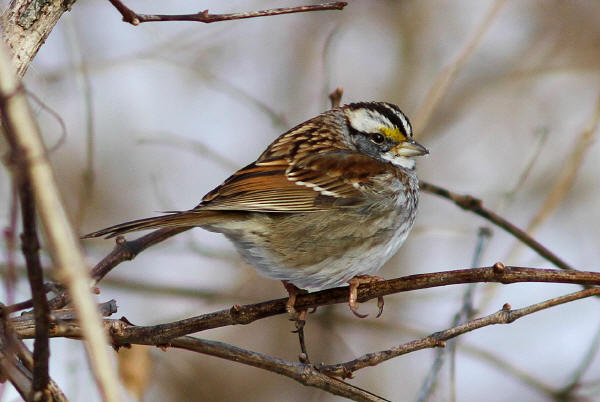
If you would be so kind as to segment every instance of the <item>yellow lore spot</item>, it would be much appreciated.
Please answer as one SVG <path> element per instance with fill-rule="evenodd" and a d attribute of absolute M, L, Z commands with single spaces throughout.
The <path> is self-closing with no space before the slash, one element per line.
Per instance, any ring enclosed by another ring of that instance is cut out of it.
<path fill-rule="evenodd" d="M 396 127 L 392 128 L 388 127 L 382 127 L 380 130 L 381 133 L 387 137 L 399 143 L 403 142 L 407 140 L 407 137 Z"/>

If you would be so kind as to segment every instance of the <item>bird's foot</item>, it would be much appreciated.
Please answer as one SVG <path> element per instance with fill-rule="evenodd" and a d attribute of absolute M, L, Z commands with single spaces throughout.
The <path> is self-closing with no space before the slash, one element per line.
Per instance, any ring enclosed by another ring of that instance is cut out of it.
<path fill-rule="evenodd" d="M 358 275 L 348 281 L 349 287 L 349 297 L 348 301 L 349 307 L 353 314 L 360 318 L 364 318 L 368 316 L 368 314 L 359 314 L 358 309 L 359 304 L 357 300 L 357 289 L 361 284 L 365 284 L 383 281 L 384 279 L 380 277 L 376 276 L 366 275 Z M 378 318 L 382 315 L 384 304 L 383 296 L 379 296 L 377 304 L 379 309 L 376 317 Z"/>
<path fill-rule="evenodd" d="M 300 289 L 294 285 L 286 281 L 282 281 L 283 284 L 289 295 L 288 301 L 286 303 L 286 310 L 290 316 L 290 320 L 295 323 L 296 330 L 291 332 L 298 334 L 301 351 L 299 357 L 300 363 L 310 363 L 305 342 L 304 331 L 308 309 L 297 310 L 295 309 L 296 295 L 306 293 L 308 291 Z"/>

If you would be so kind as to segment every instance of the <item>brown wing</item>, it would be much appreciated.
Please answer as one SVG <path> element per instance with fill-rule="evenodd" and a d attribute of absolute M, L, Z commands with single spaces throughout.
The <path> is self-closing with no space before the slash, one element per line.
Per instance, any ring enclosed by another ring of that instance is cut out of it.
<path fill-rule="evenodd" d="M 344 150 L 335 150 L 326 153 L 309 155 L 298 153 L 293 163 L 282 156 L 275 156 L 264 158 L 240 170 L 227 179 L 223 184 L 206 195 L 198 208 L 210 210 L 234 210 L 272 212 L 306 212 L 326 210 L 333 207 L 358 205 L 367 202 L 360 187 L 366 185 L 365 181 L 370 175 L 383 173 L 392 169 L 389 165 L 363 155 Z"/>

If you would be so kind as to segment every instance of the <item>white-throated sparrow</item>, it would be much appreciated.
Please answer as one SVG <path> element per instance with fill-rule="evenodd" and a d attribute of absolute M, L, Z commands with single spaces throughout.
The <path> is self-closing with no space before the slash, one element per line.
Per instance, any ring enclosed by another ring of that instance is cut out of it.
<path fill-rule="evenodd" d="M 130 221 L 88 234 L 84 238 L 104 236 L 111 237 L 132 231 L 163 227 L 198 226 L 210 231 L 222 233 L 233 242 L 240 254 L 264 276 L 283 281 L 290 294 L 288 309 L 292 312 L 296 294 L 290 284 L 298 288 L 313 291 L 350 284 L 349 307 L 357 315 L 356 289 L 361 282 L 373 280 L 371 276 L 395 253 L 405 240 L 415 220 L 418 201 L 418 182 L 412 157 L 427 154 L 427 149 L 413 140 L 409 121 L 396 105 L 383 102 L 361 102 L 335 108 L 296 126 L 276 139 L 255 162 L 237 171 L 222 184 L 204 196 L 202 202 L 193 209 L 160 216 Z"/>

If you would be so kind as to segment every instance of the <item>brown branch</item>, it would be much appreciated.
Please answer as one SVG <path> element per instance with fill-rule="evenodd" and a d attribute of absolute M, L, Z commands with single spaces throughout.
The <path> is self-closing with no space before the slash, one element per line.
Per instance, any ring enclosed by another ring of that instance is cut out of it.
<path fill-rule="evenodd" d="M 465 210 L 470 211 L 484 218 L 503 229 L 521 241 L 541 256 L 559 268 L 566 270 L 573 270 L 574 268 L 536 240 L 527 233 L 496 213 L 483 206 L 483 202 L 481 200 L 471 196 L 458 194 L 441 187 L 420 180 L 420 190 L 437 195 L 452 201 L 458 206 Z"/>
<path fill-rule="evenodd" d="M 350 377 L 353 372 L 365 367 L 374 366 L 395 357 L 422 349 L 436 347 L 444 347 L 446 341 L 473 330 L 487 326 L 498 324 L 509 324 L 524 316 L 552 307 L 579 299 L 600 295 L 600 288 L 592 288 L 583 290 L 563 296 L 551 299 L 516 310 L 512 310 L 509 304 L 505 304 L 501 310 L 488 316 L 472 320 L 460 325 L 432 334 L 427 337 L 400 345 L 390 349 L 374 353 L 370 353 L 348 362 L 331 365 L 325 365 L 318 367 L 319 371 L 326 374 L 338 376 L 345 378 Z"/>
<path fill-rule="evenodd" d="M 120 236 L 116 238 L 116 245 L 113 250 L 94 267 L 91 272 L 91 276 L 95 283 L 99 282 L 103 277 L 121 262 L 134 259 L 138 254 L 146 249 L 175 235 L 190 229 L 192 227 L 178 227 L 176 228 L 169 228 L 159 229 L 132 241 L 126 241 L 124 237 Z"/>
<path fill-rule="evenodd" d="M 45 393 L 49 383 L 49 360 L 48 317 L 49 311 L 44 283 L 42 266 L 39 255 L 39 241 L 37 233 L 35 203 L 28 175 L 17 175 L 23 225 L 22 244 L 22 250 L 26 263 L 27 273 L 31 290 L 34 308 L 35 326 L 35 335 L 33 357 L 34 362 L 33 371 L 33 390 L 34 394 L 38 392 Z M 22 156 L 19 160 L 26 160 Z M 25 169 L 19 169 L 22 173 Z"/>
<path fill-rule="evenodd" d="M 115 346 L 121 346 L 133 343 L 139 344 L 176 347 L 214 356 L 260 368 L 290 377 L 306 385 L 314 386 L 343 396 L 337 392 L 357 392 L 356 388 L 347 389 L 340 383 L 332 382 L 329 376 L 352 377 L 352 373 L 363 368 L 374 366 L 395 357 L 427 348 L 444 347 L 447 340 L 482 327 L 498 324 L 509 324 L 522 317 L 551 307 L 592 296 L 600 295 L 600 288 L 596 287 L 551 299 L 519 309 L 512 310 L 510 304 L 505 304 L 501 310 L 493 314 L 467 322 L 413 341 L 383 351 L 366 354 L 354 360 L 338 364 L 313 366 L 309 364 L 292 362 L 239 348 L 219 342 L 200 339 L 185 336 L 172 339 L 167 343 L 160 342 L 154 337 L 140 338 L 131 333 L 123 338 L 115 339 Z M 522 278 L 536 270 L 541 275 L 540 279 L 549 279 L 547 270 L 541 270 L 505 267 L 496 263 L 496 269 L 491 268 L 499 276 L 498 280 L 504 283 L 510 283 Z M 133 327 L 125 320 L 106 320 L 106 326 L 114 334 L 128 328 L 143 331 L 143 327 Z M 78 337 L 80 332 L 75 322 L 71 326 L 61 325 L 55 336 Z M 560 282 L 567 280 L 580 272 L 553 271 L 563 278 Z M 27 337 L 27 333 L 17 325 L 13 325 L 21 337 Z M 370 399 L 359 400 L 375 400 L 373 394 L 367 393 Z M 487 268 L 473 270 L 483 274 Z M 299 295 L 298 300 L 308 297 L 311 295 Z M 317 371 L 327 377 L 317 376 Z M 462 274 L 464 270 L 453 272 Z M 596 283 L 600 274 L 596 274 Z M 285 298 L 280 302 L 285 305 Z"/>
<path fill-rule="evenodd" d="M 343 95 L 343 88 L 339 87 L 329 94 L 329 98 L 332 108 L 336 108 L 340 106 L 342 97 Z"/>
<path fill-rule="evenodd" d="M 348 4 L 345 2 L 333 2 L 315 5 L 273 9 L 249 12 L 242 13 L 220 14 L 211 14 L 206 10 L 193 14 L 170 15 L 156 14 L 138 14 L 126 6 L 119 0 L 109 0 L 112 5 L 121 13 L 124 21 L 135 26 L 145 22 L 176 21 L 184 21 L 208 23 L 218 22 L 277 15 L 328 10 L 341 10 Z"/>
<path fill-rule="evenodd" d="M 498 263 L 491 267 L 457 270 L 414 275 L 363 285 L 358 288 L 358 301 L 363 302 L 375 298 L 401 292 L 458 284 L 481 282 L 493 282 L 506 284 L 524 282 L 566 283 L 586 285 L 600 285 L 600 272 L 565 271 L 546 269 L 511 267 Z M 188 334 L 231 325 L 244 325 L 268 317 L 286 313 L 285 305 L 288 298 L 282 298 L 243 306 L 235 305 L 229 309 L 214 312 L 177 321 L 153 326 L 136 326 L 126 320 L 105 320 L 105 327 L 109 330 L 113 343 L 117 345 L 135 343 L 168 344 L 172 339 Z M 348 287 L 342 287 L 311 293 L 298 295 L 295 306 L 299 310 L 333 304 L 346 303 L 348 298 Z M 33 337 L 32 327 L 26 323 L 12 322 L 20 337 Z M 66 336 L 57 326 L 50 325 L 50 336 Z M 78 337 L 80 333 L 77 326 L 69 326 L 69 336 Z"/>
<path fill-rule="evenodd" d="M 384 399 L 366 391 L 346 383 L 340 380 L 319 372 L 313 365 L 294 362 L 239 348 L 235 346 L 220 342 L 186 336 L 172 340 L 170 346 L 217 357 L 270 371 L 293 379 L 304 385 L 318 388 L 337 395 L 359 401 L 384 401 Z"/>

